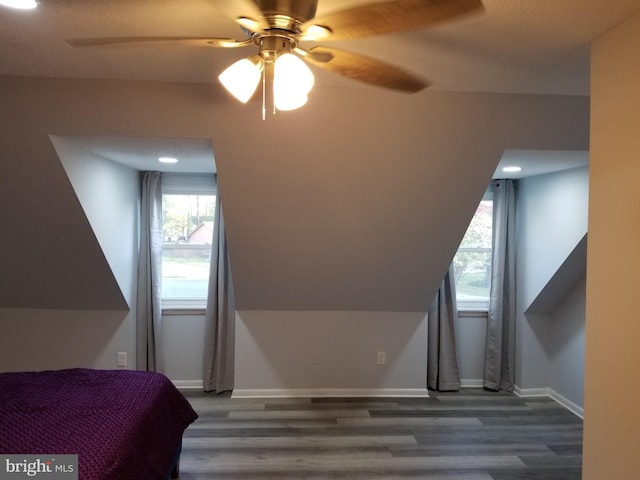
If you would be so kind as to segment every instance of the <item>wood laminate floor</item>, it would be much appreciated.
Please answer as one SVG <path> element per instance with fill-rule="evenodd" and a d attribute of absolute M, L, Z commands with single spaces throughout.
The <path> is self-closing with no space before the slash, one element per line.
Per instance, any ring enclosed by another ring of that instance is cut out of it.
<path fill-rule="evenodd" d="M 330 480 L 343 479 L 366 480 L 415 479 L 438 480 L 580 480 L 582 455 L 582 420 L 549 398 L 520 398 L 512 394 L 491 392 L 480 389 L 465 389 L 455 393 L 432 392 L 429 399 L 385 398 L 238 399 L 213 394 L 187 393 L 188 398 L 201 417 L 185 431 L 181 461 L 181 480 L 239 480 L 243 479 L 272 480 Z"/>

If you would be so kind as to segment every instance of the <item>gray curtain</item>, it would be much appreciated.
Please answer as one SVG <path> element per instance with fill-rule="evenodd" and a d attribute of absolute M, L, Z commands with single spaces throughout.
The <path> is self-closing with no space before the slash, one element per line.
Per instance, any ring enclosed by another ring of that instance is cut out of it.
<path fill-rule="evenodd" d="M 457 319 L 457 310 L 453 264 L 449 269 L 432 303 L 428 313 L 428 348 L 427 371 L 427 385 L 429 389 L 444 391 L 454 391 L 460 389 L 460 382 L 456 351 L 455 326 Z"/>
<path fill-rule="evenodd" d="M 136 319 L 136 368 L 142 370 L 163 372 L 162 331 L 161 290 L 162 274 L 161 270 L 162 258 L 162 207 L 161 176 L 160 172 L 143 172 L 142 177 L 141 208 L 140 219 L 140 242 L 138 272 Z"/>
<path fill-rule="evenodd" d="M 204 376 L 204 390 L 220 392 L 232 390 L 234 385 L 234 353 L 235 331 L 235 301 L 222 210 L 218 195 L 218 203 L 215 214 L 214 225 L 214 238 L 212 244 L 209 285 L 205 323 Z"/>
<path fill-rule="evenodd" d="M 493 241 L 492 272 L 489 305 L 484 370 L 484 387 L 493 390 L 513 391 L 515 380 L 515 228 L 515 188 L 512 180 L 499 180 L 492 183 L 494 212 L 493 217 Z"/>

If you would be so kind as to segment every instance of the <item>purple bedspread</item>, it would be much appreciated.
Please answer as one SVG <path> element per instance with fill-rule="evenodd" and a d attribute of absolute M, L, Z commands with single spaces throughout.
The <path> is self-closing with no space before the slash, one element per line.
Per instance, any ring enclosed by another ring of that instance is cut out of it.
<path fill-rule="evenodd" d="M 0 374 L 0 454 L 78 454 L 80 480 L 148 480 L 165 479 L 180 444 L 183 430 L 198 417 L 186 399 L 164 375 L 150 372 L 115 370 L 70 369 L 57 371 L 6 373 Z"/>

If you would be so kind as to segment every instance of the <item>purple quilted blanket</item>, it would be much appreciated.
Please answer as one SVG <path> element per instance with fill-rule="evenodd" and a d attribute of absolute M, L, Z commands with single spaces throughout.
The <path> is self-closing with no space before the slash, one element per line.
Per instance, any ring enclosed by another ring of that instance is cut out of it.
<path fill-rule="evenodd" d="M 186 399 L 164 375 L 148 372 L 117 370 L 70 369 L 57 371 L 4 373 L 0 374 L 0 454 L 78 454 L 79 480 L 123 480 L 132 479 L 149 480 L 166 478 L 181 441 L 183 430 L 198 417 Z"/>

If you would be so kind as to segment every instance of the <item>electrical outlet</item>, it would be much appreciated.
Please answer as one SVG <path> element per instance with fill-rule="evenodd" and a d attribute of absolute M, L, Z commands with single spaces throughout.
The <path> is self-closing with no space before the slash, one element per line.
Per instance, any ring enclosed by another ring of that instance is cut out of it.
<path fill-rule="evenodd" d="M 382 365 L 386 364 L 386 352 L 382 351 L 378 351 L 380 352 L 377 352 L 377 363 L 378 365 Z"/>
<path fill-rule="evenodd" d="M 127 352 L 117 352 L 117 366 L 120 367 L 127 367 Z"/>

